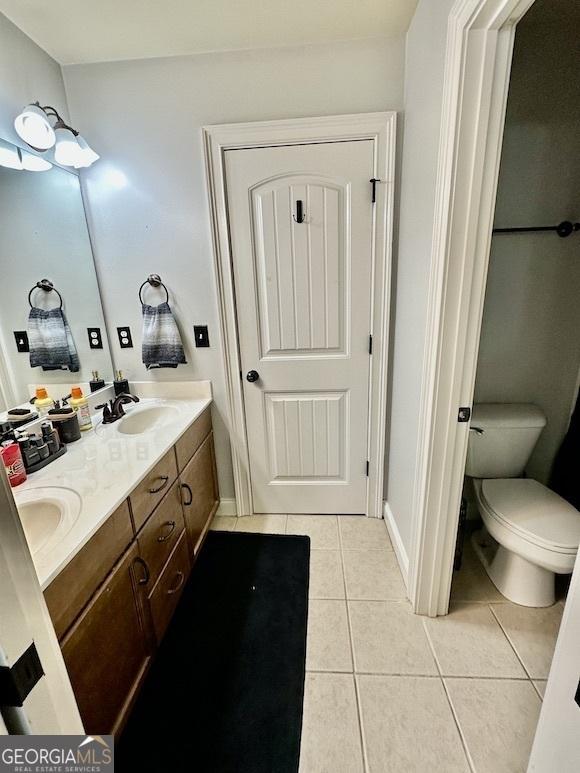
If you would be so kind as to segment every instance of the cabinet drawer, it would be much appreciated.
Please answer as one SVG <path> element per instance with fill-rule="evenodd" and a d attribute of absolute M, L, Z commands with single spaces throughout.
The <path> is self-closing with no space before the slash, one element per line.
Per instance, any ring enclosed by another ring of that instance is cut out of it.
<path fill-rule="evenodd" d="M 175 446 L 177 459 L 178 470 L 181 472 L 192 457 L 212 428 L 211 417 L 211 406 L 208 406 L 177 442 Z"/>
<path fill-rule="evenodd" d="M 178 603 L 189 575 L 191 566 L 186 535 L 183 531 L 170 557 L 149 597 L 153 624 L 157 641 L 161 641 Z"/>
<path fill-rule="evenodd" d="M 162 569 L 184 529 L 184 522 L 181 503 L 180 490 L 180 485 L 177 480 L 143 527 L 138 536 L 140 555 L 145 561 L 149 569 L 152 585 L 154 585 Z"/>
<path fill-rule="evenodd" d="M 168 491 L 171 486 L 176 479 L 177 473 L 174 451 L 172 447 L 155 466 L 141 483 L 134 489 L 129 498 L 131 503 L 135 531 L 138 532 L 157 505 Z"/>
<path fill-rule="evenodd" d="M 63 636 L 88 602 L 93 594 L 105 579 L 116 562 L 133 539 L 133 530 L 128 503 L 126 500 L 108 519 L 64 569 L 58 575 L 46 589 L 44 595 L 58 639 Z"/>

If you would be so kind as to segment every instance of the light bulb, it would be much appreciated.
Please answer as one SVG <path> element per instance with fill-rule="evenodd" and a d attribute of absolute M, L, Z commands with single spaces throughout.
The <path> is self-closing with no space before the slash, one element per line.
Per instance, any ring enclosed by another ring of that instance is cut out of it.
<path fill-rule="evenodd" d="M 101 157 L 92 149 L 81 135 L 78 135 L 76 139 L 80 149 L 80 161 L 75 164 L 75 168 L 84 168 L 90 166 Z"/>
<path fill-rule="evenodd" d="M 23 167 L 19 152 L 17 147 L 0 139 L 0 166 L 12 169 L 21 170 Z"/>
<path fill-rule="evenodd" d="M 51 170 L 52 164 L 47 160 L 26 151 L 21 151 L 22 163 L 22 167 L 24 170 L 38 172 Z"/>
<path fill-rule="evenodd" d="M 55 132 L 50 123 L 48 117 L 42 108 L 37 105 L 31 104 L 26 107 L 16 118 L 14 122 L 15 129 L 19 136 L 29 145 L 35 149 L 41 151 L 51 148 L 55 142 Z"/>
<path fill-rule="evenodd" d="M 82 161 L 82 151 L 72 130 L 62 127 L 56 129 L 55 133 L 56 137 L 56 144 L 54 156 L 57 163 L 66 166 L 75 166 Z"/>

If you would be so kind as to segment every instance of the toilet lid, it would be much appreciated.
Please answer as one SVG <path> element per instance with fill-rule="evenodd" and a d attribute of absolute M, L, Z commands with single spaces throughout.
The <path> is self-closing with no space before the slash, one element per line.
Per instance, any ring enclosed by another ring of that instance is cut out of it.
<path fill-rule="evenodd" d="M 539 545 L 554 549 L 576 551 L 580 544 L 580 512 L 557 494 L 533 479 L 485 479 L 482 484 L 482 492 L 487 506 L 508 526 L 528 540 Z"/>

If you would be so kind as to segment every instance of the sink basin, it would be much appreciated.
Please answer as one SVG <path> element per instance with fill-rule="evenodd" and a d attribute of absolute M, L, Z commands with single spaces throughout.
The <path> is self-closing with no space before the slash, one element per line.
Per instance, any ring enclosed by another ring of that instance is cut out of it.
<path fill-rule="evenodd" d="M 81 510 L 81 500 L 78 494 L 70 489 L 62 487 L 40 487 L 15 493 L 15 499 L 21 521 L 33 557 L 41 557 L 48 554 L 70 530 L 79 517 Z"/>
<path fill-rule="evenodd" d="M 171 405 L 153 405 L 149 406 L 139 407 L 133 409 L 117 423 L 117 429 L 121 434 L 132 435 L 139 435 L 156 429 L 162 427 L 176 419 L 179 414 L 178 408 Z"/>

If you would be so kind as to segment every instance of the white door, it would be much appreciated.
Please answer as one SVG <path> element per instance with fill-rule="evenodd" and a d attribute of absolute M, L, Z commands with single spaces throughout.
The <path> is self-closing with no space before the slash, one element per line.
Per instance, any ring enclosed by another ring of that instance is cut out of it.
<path fill-rule="evenodd" d="M 367 473 L 373 227 L 370 179 L 373 175 L 374 146 L 371 140 L 226 150 L 226 179 L 244 396 L 254 513 L 366 513 Z M 253 382 L 246 378 L 251 370 L 260 377 Z"/>
<path fill-rule="evenodd" d="M 12 668 L 34 646 L 44 673 L 27 694 L 22 706 L 0 706 L 0 734 L 83 734 L 83 727 L 60 649 L 36 574 L 5 473 L 1 468 L 0 473 L 0 668 Z"/>

